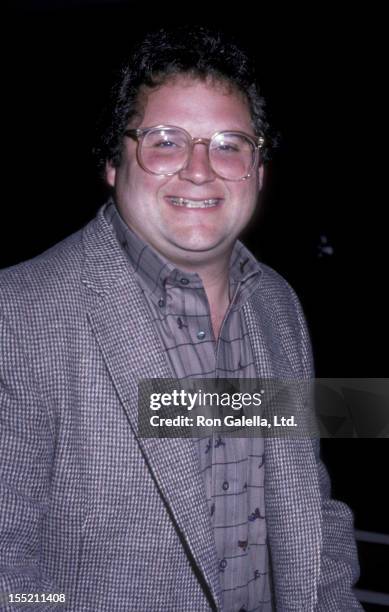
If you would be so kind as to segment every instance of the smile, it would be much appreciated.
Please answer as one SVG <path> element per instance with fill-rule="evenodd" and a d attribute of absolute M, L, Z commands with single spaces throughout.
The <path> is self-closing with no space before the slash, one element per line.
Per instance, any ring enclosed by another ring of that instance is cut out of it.
<path fill-rule="evenodd" d="M 212 199 L 196 200 L 187 199 L 180 197 L 168 197 L 169 201 L 176 206 L 190 208 L 207 208 L 214 207 L 220 202 L 219 198 Z"/>

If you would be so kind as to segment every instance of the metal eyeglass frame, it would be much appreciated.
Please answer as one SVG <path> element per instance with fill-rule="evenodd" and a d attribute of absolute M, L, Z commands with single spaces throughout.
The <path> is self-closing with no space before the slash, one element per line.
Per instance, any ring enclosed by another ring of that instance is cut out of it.
<path fill-rule="evenodd" d="M 215 174 L 224 180 L 237 181 L 247 180 L 251 175 L 252 170 L 257 162 L 259 150 L 263 148 L 265 141 L 264 136 L 259 136 L 257 141 L 251 136 L 242 131 L 228 130 L 217 131 L 212 134 L 211 138 L 194 138 L 183 128 L 171 125 L 158 125 L 153 127 L 125 129 L 124 135 L 137 141 L 137 160 L 142 169 L 152 175 L 165 176 L 172 176 L 179 173 L 186 168 L 189 163 L 192 154 L 193 148 L 195 144 L 202 144 L 207 145 L 208 159 L 210 166 Z M 140 149 L 139 145 L 143 137 L 152 130 L 157 130 L 160 129 L 174 129 L 182 132 L 186 135 L 191 147 L 189 152 L 187 161 L 185 165 L 174 172 L 168 173 L 164 173 L 154 172 L 145 167 L 139 154 Z M 249 140 L 252 144 L 255 152 L 253 162 L 249 171 L 246 175 L 238 179 L 227 178 L 215 171 L 210 160 L 210 144 L 214 138 L 223 133 L 235 134 L 243 136 Z"/>

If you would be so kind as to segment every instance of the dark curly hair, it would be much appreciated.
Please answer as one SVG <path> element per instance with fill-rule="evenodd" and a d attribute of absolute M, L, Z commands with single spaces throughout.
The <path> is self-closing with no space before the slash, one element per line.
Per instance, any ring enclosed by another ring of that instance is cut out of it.
<path fill-rule="evenodd" d="M 122 65 L 112 89 L 109 102 L 104 110 L 99 123 L 98 139 L 94 152 L 99 169 L 103 171 L 107 159 L 115 166 L 120 164 L 123 138 L 123 134 L 129 123 L 139 112 L 139 96 L 143 88 L 154 88 L 161 85 L 170 78 L 181 74 L 202 80 L 209 78 L 226 83 L 244 94 L 249 104 L 254 129 L 256 134 L 265 138 L 263 153 L 264 162 L 270 158 L 271 150 L 277 146 L 278 138 L 271 130 L 266 116 L 264 99 L 260 93 L 255 76 L 255 67 L 244 50 L 223 33 L 200 26 L 184 26 L 172 29 L 163 28 L 148 34 L 137 44 L 128 60 Z"/>

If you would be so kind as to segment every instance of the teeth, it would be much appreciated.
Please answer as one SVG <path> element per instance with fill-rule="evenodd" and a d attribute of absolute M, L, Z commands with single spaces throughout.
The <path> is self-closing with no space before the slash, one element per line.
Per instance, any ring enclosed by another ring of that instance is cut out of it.
<path fill-rule="evenodd" d="M 181 206 L 189 208 L 204 208 L 216 206 L 220 199 L 208 199 L 200 201 L 196 201 L 182 198 L 171 197 L 170 200 L 173 204 L 177 206 Z"/>

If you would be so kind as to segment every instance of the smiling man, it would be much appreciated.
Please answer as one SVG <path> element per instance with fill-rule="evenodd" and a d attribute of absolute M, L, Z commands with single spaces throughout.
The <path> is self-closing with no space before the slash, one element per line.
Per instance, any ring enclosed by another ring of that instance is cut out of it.
<path fill-rule="evenodd" d="M 55 609 L 61 605 L 72 611 L 262 611 L 327 611 L 361 609 L 352 591 L 359 572 L 351 512 L 344 504 L 331 500 L 328 476 L 320 458 L 317 440 L 211 436 L 207 438 L 143 438 L 138 431 L 138 383 L 144 378 L 172 378 L 182 382 L 198 378 L 270 378 L 305 379 L 313 376 L 310 345 L 303 314 L 293 290 L 277 273 L 257 261 L 238 239 L 257 207 L 272 143 L 261 97 L 249 59 L 236 44 L 200 27 L 148 34 L 125 65 L 113 91 L 97 153 L 100 167 L 112 192 L 109 200 L 85 228 L 35 259 L 1 272 L 1 326 L 0 567 L 1 610 L 16 610 L 22 593 L 40 609 Z"/>

